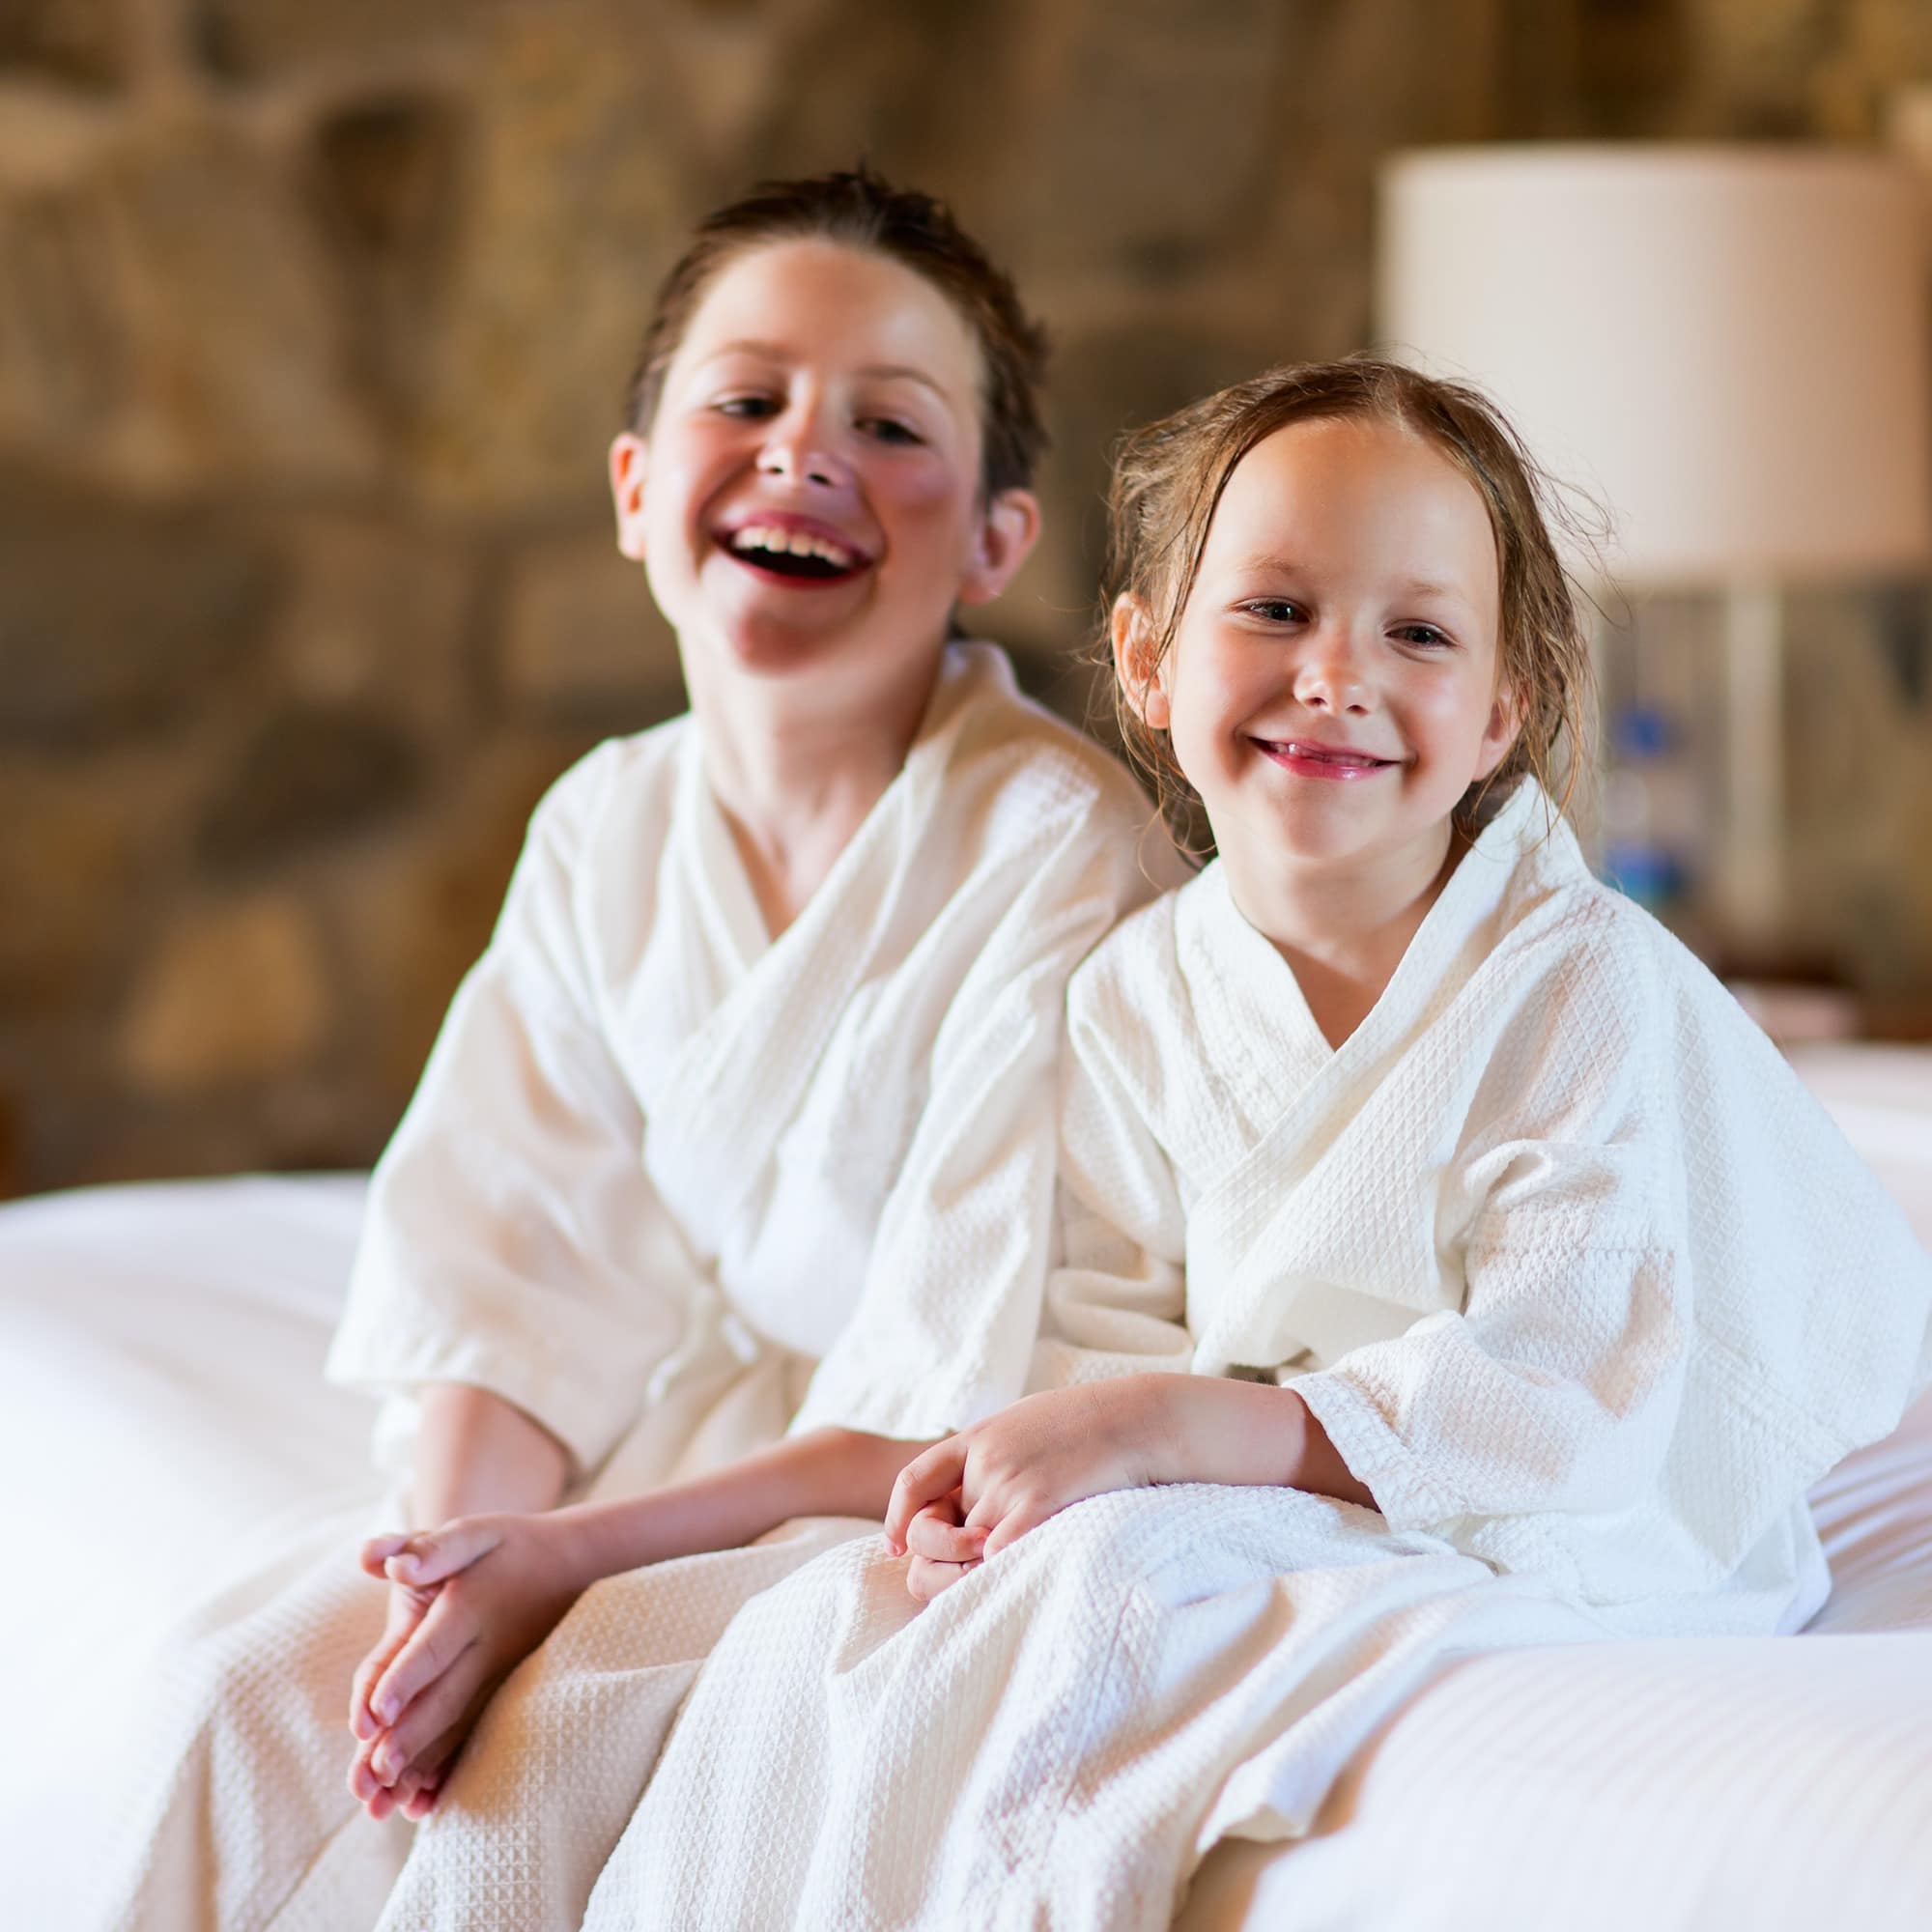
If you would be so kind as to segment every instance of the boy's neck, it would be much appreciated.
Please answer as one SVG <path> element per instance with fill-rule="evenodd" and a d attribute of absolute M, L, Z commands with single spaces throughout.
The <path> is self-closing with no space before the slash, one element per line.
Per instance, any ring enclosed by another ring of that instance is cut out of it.
<path fill-rule="evenodd" d="M 796 920 L 864 821 L 903 767 L 929 700 L 940 666 L 916 654 L 860 692 L 838 690 L 835 679 L 755 677 L 716 667 L 688 679 L 711 789 L 723 810 L 772 939 Z"/>

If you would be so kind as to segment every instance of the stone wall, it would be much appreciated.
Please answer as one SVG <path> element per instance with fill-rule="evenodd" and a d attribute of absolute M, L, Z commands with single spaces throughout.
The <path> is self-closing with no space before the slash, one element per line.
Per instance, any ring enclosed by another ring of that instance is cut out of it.
<path fill-rule="evenodd" d="M 756 176 L 870 160 L 947 195 L 1014 270 L 1058 337 L 1046 544 L 991 621 L 1039 688 L 1078 714 L 1105 444 L 1121 427 L 1271 359 L 1345 352 L 1367 337 L 1373 169 L 1393 146 L 1533 135 L 1875 133 L 1890 88 L 1932 78 L 1932 11 L 1911 0 L 1002 0 L 883 7 L 847 0 L 14 0 L 0 14 L 0 1193 L 134 1175 L 366 1162 L 396 1120 L 454 983 L 486 936 L 527 810 L 550 777 L 600 736 L 661 719 L 681 704 L 672 642 L 609 539 L 602 462 L 649 293 L 693 216 Z M 1825 621 L 1898 756 L 1932 770 L 1920 637 L 1892 601 L 1832 607 Z M 1917 865 L 1872 974 L 1932 982 L 1932 881 L 1924 878 L 1926 783 L 1860 818 Z"/>

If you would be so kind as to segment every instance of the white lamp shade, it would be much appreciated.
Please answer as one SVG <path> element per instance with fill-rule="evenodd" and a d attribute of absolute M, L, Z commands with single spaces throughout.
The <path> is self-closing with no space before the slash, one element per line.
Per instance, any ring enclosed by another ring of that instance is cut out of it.
<path fill-rule="evenodd" d="M 1837 576 L 1913 568 L 1932 551 L 1932 395 L 1928 395 L 1927 201 L 1918 176 L 1880 156 L 1801 147 L 1523 146 L 1411 152 L 1387 163 L 1381 181 L 1378 331 L 1390 350 L 1435 372 L 1470 379 L 1496 399 L 1546 468 L 1599 498 L 1614 519 L 1613 574 L 1645 585 Z"/>

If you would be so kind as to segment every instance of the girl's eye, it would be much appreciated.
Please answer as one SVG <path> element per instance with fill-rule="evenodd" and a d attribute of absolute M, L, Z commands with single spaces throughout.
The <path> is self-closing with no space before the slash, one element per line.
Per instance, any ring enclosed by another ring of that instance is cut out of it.
<path fill-rule="evenodd" d="M 879 440 L 895 444 L 908 445 L 920 443 L 923 439 L 908 425 L 894 418 L 872 417 L 862 422 L 861 427 Z"/>
<path fill-rule="evenodd" d="M 1301 620 L 1305 614 L 1301 607 L 1292 601 L 1279 599 L 1254 600 L 1244 607 L 1247 611 L 1268 623 L 1292 623 Z"/>
<path fill-rule="evenodd" d="M 717 412 L 728 417 L 744 419 L 761 419 L 777 412 L 779 405 L 775 397 L 759 394 L 731 395 L 721 399 L 714 406 Z"/>
<path fill-rule="evenodd" d="M 1446 649 L 1452 647 L 1452 639 L 1432 625 L 1417 623 L 1400 627 L 1394 635 L 1403 641 L 1422 647 Z"/>

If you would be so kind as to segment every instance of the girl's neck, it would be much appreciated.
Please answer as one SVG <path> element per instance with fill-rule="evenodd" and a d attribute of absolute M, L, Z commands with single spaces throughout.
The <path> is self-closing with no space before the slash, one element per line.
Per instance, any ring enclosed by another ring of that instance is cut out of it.
<path fill-rule="evenodd" d="M 1375 1007 L 1468 843 L 1446 825 L 1440 838 L 1395 855 L 1382 864 L 1310 872 L 1267 864 L 1244 865 L 1238 852 L 1222 854 L 1235 902 L 1244 918 L 1270 941 L 1293 970 L 1309 1009 L 1332 1047 L 1339 1047 Z"/>
<path fill-rule="evenodd" d="M 839 688 L 845 680 L 804 673 L 787 679 L 750 676 L 711 660 L 700 669 L 695 654 L 686 662 L 687 680 L 711 788 L 724 815 L 771 938 L 775 939 L 794 922 L 905 763 L 938 676 L 938 658 L 913 653 L 859 695 Z"/>

